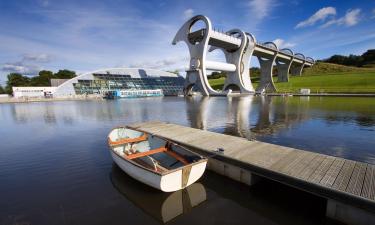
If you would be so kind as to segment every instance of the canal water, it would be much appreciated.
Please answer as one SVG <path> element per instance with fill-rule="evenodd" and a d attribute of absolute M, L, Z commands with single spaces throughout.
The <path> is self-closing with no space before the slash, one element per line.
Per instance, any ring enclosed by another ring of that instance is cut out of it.
<path fill-rule="evenodd" d="M 130 178 L 113 164 L 107 148 L 106 137 L 112 127 L 129 123 L 154 120 L 165 121 L 212 131 L 301 149 L 375 164 L 375 100 L 370 98 L 312 97 L 235 97 L 231 98 L 219 97 L 201 98 L 164 97 L 158 98 L 129 99 L 110 101 L 75 101 L 5 104 L 0 104 L 0 225 L 9 224 L 195 224 L 335 224 L 324 217 L 325 205 L 324 200 L 269 181 L 262 181 L 250 188 L 207 171 L 199 182 L 182 191 L 171 193 L 161 193 Z"/>

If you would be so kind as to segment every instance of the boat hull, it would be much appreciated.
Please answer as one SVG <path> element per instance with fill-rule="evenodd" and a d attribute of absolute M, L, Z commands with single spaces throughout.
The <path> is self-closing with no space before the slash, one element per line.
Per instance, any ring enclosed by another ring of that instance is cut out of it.
<path fill-rule="evenodd" d="M 162 174 L 158 173 L 147 170 L 123 158 L 117 154 L 112 150 L 111 155 L 115 163 L 126 173 L 130 176 L 139 181 L 145 184 L 160 190 L 164 192 L 171 192 L 175 191 L 180 190 L 192 184 L 198 180 L 202 176 L 204 172 L 206 167 L 207 161 L 200 161 L 178 169 L 168 172 L 170 173 Z"/>

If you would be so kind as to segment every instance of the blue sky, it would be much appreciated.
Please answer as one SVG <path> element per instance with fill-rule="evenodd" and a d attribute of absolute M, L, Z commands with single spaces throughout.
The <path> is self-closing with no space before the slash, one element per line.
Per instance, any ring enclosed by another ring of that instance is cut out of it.
<path fill-rule="evenodd" d="M 225 31 L 234 28 L 238 28 L 254 34 L 259 41 L 275 41 L 280 47 L 289 47 L 296 51 L 317 59 L 325 58 L 333 54 L 360 54 L 371 48 L 375 48 L 375 1 L 310 1 L 292 0 L 288 1 L 272 0 L 220 1 L 162 1 L 86 0 L 82 1 L 40 0 L 0 0 L 0 83 L 4 83 L 6 74 L 10 72 L 19 72 L 32 75 L 43 69 L 55 71 L 62 69 L 74 70 L 79 73 L 106 67 L 143 67 L 183 71 L 188 64 L 188 51 L 183 42 L 174 47 L 171 42 L 178 28 L 191 16 L 201 14 L 209 16 L 214 26 Z M 258 64 L 252 60 L 253 66 Z"/>

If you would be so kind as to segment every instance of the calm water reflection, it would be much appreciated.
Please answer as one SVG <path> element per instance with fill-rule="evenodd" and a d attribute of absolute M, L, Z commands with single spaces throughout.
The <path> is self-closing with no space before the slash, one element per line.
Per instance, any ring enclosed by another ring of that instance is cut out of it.
<path fill-rule="evenodd" d="M 181 192 L 166 194 L 155 192 L 129 178 L 113 165 L 106 144 L 106 136 L 111 128 L 116 125 L 149 120 L 161 120 L 213 131 L 302 149 L 371 163 L 375 163 L 375 152 L 372 148 L 375 144 L 375 102 L 372 98 L 298 97 L 283 98 L 279 97 L 201 98 L 171 98 L 134 99 L 114 101 L 55 102 L 20 104 L 0 104 L 0 224 L 144 224 L 159 224 L 165 222 L 173 224 L 219 224 L 236 223 L 241 224 L 245 221 L 254 224 L 318 224 L 324 221 L 324 204 L 321 200 L 301 193 L 296 194 L 287 188 L 277 187 L 278 193 L 268 189 L 277 185 L 262 182 L 251 189 L 208 172 L 191 193 Z M 294 208 L 289 205 L 291 197 L 297 206 L 308 200 L 314 210 Z"/>

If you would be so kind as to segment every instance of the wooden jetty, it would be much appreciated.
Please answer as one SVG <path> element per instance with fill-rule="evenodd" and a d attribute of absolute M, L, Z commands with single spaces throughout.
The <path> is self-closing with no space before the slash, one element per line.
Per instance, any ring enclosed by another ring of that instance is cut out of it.
<path fill-rule="evenodd" d="M 208 169 L 248 185 L 252 185 L 261 178 L 270 179 L 298 189 L 327 199 L 326 216 L 348 224 L 375 224 L 375 165 L 291 148 L 257 141 L 250 141 L 246 139 L 173 124 L 153 121 L 128 125 L 128 127 L 155 134 L 188 147 L 204 155 L 209 156 Z M 225 149 L 219 152 L 218 149 Z"/>

